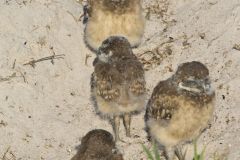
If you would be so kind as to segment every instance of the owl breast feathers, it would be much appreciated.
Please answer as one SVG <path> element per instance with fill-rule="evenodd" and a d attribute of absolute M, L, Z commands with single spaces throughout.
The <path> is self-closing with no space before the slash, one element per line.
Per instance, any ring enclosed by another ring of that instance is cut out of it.
<path fill-rule="evenodd" d="M 213 106 L 214 98 L 214 94 L 210 95 L 184 94 L 184 92 L 180 92 L 171 84 L 170 80 L 166 80 L 161 82 L 156 86 L 148 103 L 146 112 L 145 117 L 146 124 L 147 126 L 147 130 L 152 138 L 156 139 L 160 143 L 165 146 L 174 146 L 182 142 L 192 140 L 198 136 L 207 126 L 213 112 L 214 107 Z"/>
<path fill-rule="evenodd" d="M 126 112 L 132 112 L 142 110 L 145 106 L 145 84 L 144 71 L 141 63 L 137 59 L 134 55 L 133 57 L 118 60 L 111 63 L 105 63 L 98 61 L 95 65 L 95 70 L 92 76 L 92 94 L 94 100 L 97 104 L 97 107 L 100 112 L 108 114 L 111 113 L 118 113 L 118 114 Z"/>
<path fill-rule="evenodd" d="M 86 23 L 85 34 L 84 39 L 86 44 L 91 50 L 96 51 L 101 44 L 103 40 L 107 39 L 110 36 L 123 36 L 127 37 L 127 38 L 130 43 L 132 47 L 138 46 L 141 42 L 142 37 L 144 33 L 145 23 L 144 18 L 142 15 L 142 10 L 141 5 L 139 0 L 125 0 L 124 3 L 115 2 L 115 1 L 105 3 L 105 1 L 112 1 L 110 0 L 103 0 L 99 1 L 93 0 L 95 1 L 90 1 L 90 6 L 88 15 L 89 15 L 88 19 Z"/>

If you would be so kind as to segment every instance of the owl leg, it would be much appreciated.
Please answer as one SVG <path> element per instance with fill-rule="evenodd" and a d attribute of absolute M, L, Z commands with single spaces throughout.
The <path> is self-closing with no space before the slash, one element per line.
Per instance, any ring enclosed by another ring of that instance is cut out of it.
<path fill-rule="evenodd" d="M 163 153 L 163 154 L 166 159 L 167 160 L 174 160 L 174 155 L 175 157 L 174 150 L 172 147 L 165 147 Z"/>
<path fill-rule="evenodd" d="M 183 151 L 183 147 L 181 146 L 177 146 L 175 149 L 175 155 L 177 156 L 178 160 L 185 160 L 186 158 L 187 149 L 184 150 L 184 153 Z"/>
<path fill-rule="evenodd" d="M 124 114 L 123 119 L 124 127 L 125 125 L 126 135 L 128 137 L 130 137 L 130 129 L 131 119 L 131 115 L 129 114 Z"/>
<path fill-rule="evenodd" d="M 120 140 L 119 136 L 119 132 L 120 120 L 120 116 L 114 116 L 114 122 L 113 126 L 115 137 L 115 141 L 119 141 Z"/>

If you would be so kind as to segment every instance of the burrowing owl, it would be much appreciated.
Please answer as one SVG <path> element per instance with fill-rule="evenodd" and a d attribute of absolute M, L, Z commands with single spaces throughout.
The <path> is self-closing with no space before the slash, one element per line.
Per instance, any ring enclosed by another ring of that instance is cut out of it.
<path fill-rule="evenodd" d="M 116 36 L 112 36 L 104 41 L 98 51 L 97 56 L 94 62 L 94 72 L 92 75 L 91 85 L 92 95 L 93 102 L 94 102 L 98 112 L 101 114 L 114 119 L 113 123 L 115 135 L 116 140 L 119 140 L 119 128 L 120 118 L 123 117 L 123 121 L 125 126 L 127 136 L 130 136 L 130 130 L 131 114 L 135 112 L 140 111 L 145 108 L 145 84 L 144 71 L 142 65 L 133 53 L 130 44 L 126 38 Z"/>
<path fill-rule="evenodd" d="M 104 130 L 98 129 L 88 132 L 83 138 L 82 138 L 80 147 L 78 152 L 77 153 L 71 160 L 123 160 L 123 158 L 121 154 L 117 151 L 113 137 L 110 133 Z"/>
<path fill-rule="evenodd" d="M 88 19 L 86 23 L 85 34 L 85 41 L 88 47 L 94 51 L 96 51 L 101 44 L 104 40 L 111 36 L 122 36 L 126 37 L 129 41 L 132 47 L 135 47 L 139 45 L 144 32 L 144 28 L 145 22 L 142 13 L 141 3 L 140 0 L 88 0 L 90 6 L 84 9 L 88 16 Z"/>
<path fill-rule="evenodd" d="M 214 107 L 214 103 L 213 105 L 215 95 L 213 90 L 212 90 L 209 78 L 209 71 L 203 64 L 199 62 L 194 61 L 192 62 L 185 63 L 179 66 L 175 74 L 167 80 L 159 82 L 157 86 L 154 89 L 150 99 L 148 102 L 145 116 L 146 128 L 149 135 L 152 139 L 156 141 L 164 147 L 166 152 L 168 152 L 167 156 L 169 160 L 173 157 L 173 153 L 180 145 L 192 140 L 199 136 L 202 131 L 206 128 L 213 113 Z"/>

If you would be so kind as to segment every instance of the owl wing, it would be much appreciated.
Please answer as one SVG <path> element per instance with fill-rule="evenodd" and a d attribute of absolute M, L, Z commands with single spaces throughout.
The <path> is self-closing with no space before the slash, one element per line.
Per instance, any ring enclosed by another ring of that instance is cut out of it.
<path fill-rule="evenodd" d="M 97 95 L 101 97 L 105 100 L 107 101 L 111 101 L 117 99 L 120 95 L 119 84 L 121 84 L 122 80 L 121 75 L 113 65 L 103 63 L 99 63 L 95 65 L 95 70 L 93 74 L 92 73 L 91 88 L 95 90 Z"/>
<path fill-rule="evenodd" d="M 139 96 L 145 93 L 146 89 L 146 86 L 144 74 L 144 70 L 141 63 L 136 59 L 129 59 L 131 60 L 126 60 L 120 64 L 123 66 L 119 67 L 120 69 L 120 73 L 121 71 L 123 76 L 124 78 L 124 79 L 127 84 L 130 93 L 136 96 Z M 124 70 L 122 71 L 121 70 L 121 69 Z"/>
<path fill-rule="evenodd" d="M 167 123 L 170 121 L 173 116 L 175 111 L 177 110 L 179 105 L 177 101 L 175 99 L 174 91 L 171 90 L 171 86 L 166 82 L 168 81 L 162 81 L 155 87 L 151 97 L 149 101 L 148 102 L 145 116 L 145 120 L 153 119 L 159 121 Z"/>

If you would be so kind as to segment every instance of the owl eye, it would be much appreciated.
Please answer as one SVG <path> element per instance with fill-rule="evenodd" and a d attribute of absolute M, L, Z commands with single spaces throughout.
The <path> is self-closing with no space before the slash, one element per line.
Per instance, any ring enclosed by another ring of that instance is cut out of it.
<path fill-rule="evenodd" d="M 106 39 L 103 43 L 103 45 L 105 45 L 109 43 L 109 39 Z"/>
<path fill-rule="evenodd" d="M 108 38 L 107 40 L 103 41 L 101 47 L 99 48 L 104 49 L 108 47 L 110 42 Z"/>
<path fill-rule="evenodd" d="M 109 43 L 109 42 L 108 38 L 107 40 L 103 41 L 102 46 L 106 47 Z"/>

